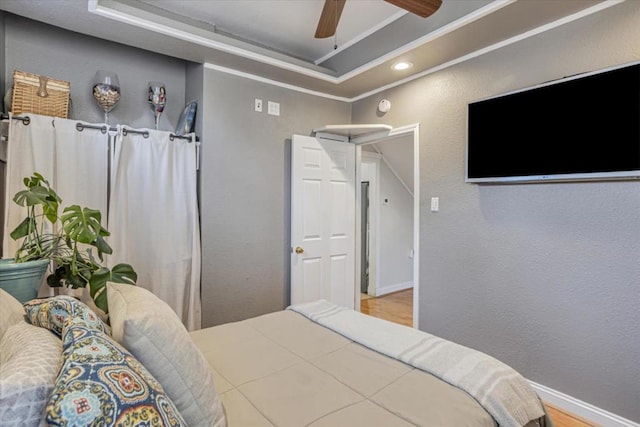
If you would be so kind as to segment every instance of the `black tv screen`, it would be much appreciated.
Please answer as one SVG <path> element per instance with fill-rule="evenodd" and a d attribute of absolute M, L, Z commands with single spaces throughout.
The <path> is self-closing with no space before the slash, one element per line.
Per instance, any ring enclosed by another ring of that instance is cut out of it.
<path fill-rule="evenodd" d="M 640 179 L 640 62 L 572 77 L 470 103 L 468 107 L 466 182 L 522 182 L 546 180 L 557 181 L 576 181 L 596 179 Z"/>

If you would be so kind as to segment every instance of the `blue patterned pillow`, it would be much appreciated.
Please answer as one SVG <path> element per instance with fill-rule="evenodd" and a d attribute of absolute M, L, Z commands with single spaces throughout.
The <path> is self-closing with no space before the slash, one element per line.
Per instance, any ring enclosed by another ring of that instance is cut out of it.
<path fill-rule="evenodd" d="M 85 304 L 70 296 L 61 295 L 49 298 L 35 299 L 23 304 L 25 309 L 27 318 L 31 324 L 49 329 L 61 337 L 65 323 L 71 319 L 77 320 L 81 319 L 91 328 L 110 334 L 110 328 Z"/>
<path fill-rule="evenodd" d="M 113 426 L 117 425 L 124 426 L 142 425 L 157 426 L 185 426 L 186 424 L 171 400 L 166 395 L 162 387 L 139 361 L 106 334 L 87 325 L 82 318 L 68 322 L 63 329 L 63 364 L 57 379 L 46 410 L 46 420 L 48 425 L 59 426 L 85 426 L 90 425 Z"/>

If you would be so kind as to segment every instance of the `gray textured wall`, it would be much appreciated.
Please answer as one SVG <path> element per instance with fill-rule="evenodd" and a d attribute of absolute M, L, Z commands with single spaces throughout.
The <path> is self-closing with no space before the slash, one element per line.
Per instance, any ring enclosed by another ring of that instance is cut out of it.
<path fill-rule="evenodd" d="M 6 73 L 6 90 L 12 85 L 12 72 L 18 70 L 38 74 L 70 82 L 72 103 L 70 118 L 100 123 L 104 121 L 104 113 L 92 96 L 92 82 L 97 70 L 102 69 L 114 71 L 118 76 L 122 93 L 120 101 L 109 114 L 109 124 L 126 124 L 135 127 L 154 127 L 153 113 L 147 102 L 147 87 L 149 81 L 162 81 L 167 87 L 167 103 L 161 121 L 161 130 L 174 130 L 185 105 L 185 61 L 68 31 L 6 13 L 6 60 L 4 69 Z"/>
<path fill-rule="evenodd" d="M 406 284 L 413 281 L 413 258 L 410 258 L 410 252 L 413 248 L 414 227 L 413 220 L 414 199 L 404 187 L 385 162 L 381 160 L 378 179 L 380 187 L 379 205 L 378 210 L 379 214 L 378 243 L 379 247 L 378 260 L 379 274 L 377 291 L 389 291 L 388 287 Z M 404 143 L 409 157 L 413 158 L 413 134 L 408 145 Z M 402 144 L 399 140 L 391 143 Z M 389 200 L 385 205 L 384 199 Z"/>
<path fill-rule="evenodd" d="M 186 68 L 185 83 L 186 81 L 185 96 L 186 102 L 196 101 L 198 104 L 198 108 L 196 111 L 196 122 L 195 131 L 197 135 L 202 135 L 202 118 L 206 116 L 203 111 L 203 95 L 204 73 L 204 66 L 201 64 L 191 63 L 187 63 Z"/>
<path fill-rule="evenodd" d="M 204 65 L 190 62 L 186 64 L 186 91 L 185 96 L 186 102 L 196 101 L 197 105 L 195 127 L 195 132 L 203 142 L 203 119 L 206 115 L 204 109 L 204 91 L 203 87 L 204 81 Z M 197 173 L 197 191 L 200 217 L 202 216 L 202 212 L 200 208 L 201 192 L 201 174 Z"/>
<path fill-rule="evenodd" d="M 397 126 L 420 122 L 421 223 L 420 238 L 420 328 L 498 357 L 523 373 L 527 378 L 635 421 L 640 421 L 640 204 L 640 182 L 551 183 L 527 185 L 477 185 L 464 183 L 467 102 L 572 74 L 640 60 L 640 1 L 629 1 L 599 13 L 353 104 L 353 123 L 384 122 Z M 380 98 L 389 98 L 394 108 L 382 118 L 375 116 L 376 106 Z M 440 196 L 440 213 L 428 211 L 431 196 Z"/>
<path fill-rule="evenodd" d="M 204 109 L 207 115 L 204 119 L 201 180 L 202 232 L 202 295 L 203 327 L 242 319 L 282 309 L 289 304 L 289 237 L 290 140 L 292 133 L 309 135 L 312 129 L 327 124 L 350 123 L 350 105 L 342 102 L 325 99 L 207 69 L 205 69 L 204 90 Z M 280 103 L 281 115 L 278 117 L 267 115 L 267 104 L 269 100 Z M 254 112 L 254 98 L 263 99 L 263 113 Z"/>

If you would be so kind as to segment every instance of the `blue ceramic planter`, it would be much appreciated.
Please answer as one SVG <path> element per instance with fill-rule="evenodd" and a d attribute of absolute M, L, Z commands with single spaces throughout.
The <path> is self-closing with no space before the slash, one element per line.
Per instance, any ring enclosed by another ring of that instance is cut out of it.
<path fill-rule="evenodd" d="M 24 262 L 25 263 L 14 263 L 12 259 L 0 259 L 0 287 L 13 296 L 22 303 L 32 299 L 36 298 L 49 262 L 47 259 Z"/>

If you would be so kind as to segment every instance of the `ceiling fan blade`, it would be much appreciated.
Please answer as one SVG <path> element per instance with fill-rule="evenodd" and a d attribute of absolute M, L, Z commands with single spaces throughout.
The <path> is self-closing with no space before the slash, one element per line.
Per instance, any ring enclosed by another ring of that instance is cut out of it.
<path fill-rule="evenodd" d="M 318 24 L 315 35 L 315 38 L 326 38 L 334 35 L 343 9 L 347 0 L 325 0 L 325 2 Z"/>
<path fill-rule="evenodd" d="M 389 3 L 406 10 L 423 18 L 425 18 L 431 15 L 437 11 L 440 7 L 442 3 L 442 0 L 384 0 Z"/>

